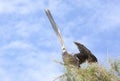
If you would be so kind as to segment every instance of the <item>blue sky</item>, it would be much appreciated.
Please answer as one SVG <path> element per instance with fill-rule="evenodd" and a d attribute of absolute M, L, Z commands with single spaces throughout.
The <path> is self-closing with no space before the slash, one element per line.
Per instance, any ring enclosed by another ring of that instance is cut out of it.
<path fill-rule="evenodd" d="M 70 53 L 74 53 L 79 52 L 75 45 L 74 45 L 73 41 L 78 41 L 82 43 L 90 49 L 95 55 L 98 59 L 100 64 L 105 64 L 106 62 L 105 63 L 107 56 L 107 50 L 110 57 L 115 58 L 119 58 L 120 56 L 120 5 L 120 1 L 118 0 L 75 0 L 71 1 L 67 0 L 0 0 L 0 81 L 51 81 L 56 77 L 63 73 L 63 67 L 60 65 L 54 62 L 53 60 L 57 59 L 58 61 L 62 61 L 61 54 L 61 49 L 60 44 L 50 24 L 44 11 L 45 7 L 46 8 L 50 9 L 51 12 L 62 33 L 66 48 L 67 48 Z"/>

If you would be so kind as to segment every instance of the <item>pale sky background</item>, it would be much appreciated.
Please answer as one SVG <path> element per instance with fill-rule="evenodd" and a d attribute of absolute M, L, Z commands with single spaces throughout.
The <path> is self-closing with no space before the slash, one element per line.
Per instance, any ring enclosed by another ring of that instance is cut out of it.
<path fill-rule="evenodd" d="M 54 62 L 53 60 L 57 59 L 58 61 L 62 61 L 61 54 L 61 49 L 60 44 L 44 11 L 45 7 L 46 8 L 50 9 L 51 12 L 62 33 L 65 43 L 65 45 L 70 53 L 76 53 L 79 51 L 78 50 L 74 44 L 73 41 L 78 41 L 82 43 L 89 48 L 96 57 L 97 57 L 100 64 L 106 64 L 107 54 L 107 50 L 108 48 L 108 53 L 110 57 L 115 58 L 119 58 L 120 56 L 120 0 L 71 0 L 73 1 L 67 0 L 0 0 L 0 81 L 51 81 L 56 77 L 63 73 L 63 68 L 64 67 L 59 64 Z"/>

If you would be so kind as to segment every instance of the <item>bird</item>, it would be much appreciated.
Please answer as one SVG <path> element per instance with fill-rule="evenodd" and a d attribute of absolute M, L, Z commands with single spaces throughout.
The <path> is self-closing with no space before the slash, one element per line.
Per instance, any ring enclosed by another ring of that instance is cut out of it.
<path fill-rule="evenodd" d="M 97 58 L 91 53 L 91 51 L 82 44 L 78 42 L 74 41 L 76 42 L 74 42 L 77 47 L 79 51 L 79 53 L 76 53 L 72 54 L 68 52 L 64 44 L 62 36 L 59 29 L 58 29 L 57 25 L 54 20 L 49 10 L 50 9 L 46 9 L 45 11 L 47 16 L 48 16 L 48 18 L 57 36 L 60 42 L 62 49 L 62 56 L 64 64 L 65 65 L 72 65 L 76 67 L 80 67 L 80 63 L 81 64 L 87 61 L 90 63 L 97 62 Z"/>

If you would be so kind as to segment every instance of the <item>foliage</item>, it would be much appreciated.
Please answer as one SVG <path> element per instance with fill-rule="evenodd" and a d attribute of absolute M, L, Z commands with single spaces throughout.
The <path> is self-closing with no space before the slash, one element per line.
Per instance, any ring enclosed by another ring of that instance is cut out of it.
<path fill-rule="evenodd" d="M 86 64 L 86 66 L 79 68 L 78 68 L 71 66 L 65 66 L 65 73 L 62 75 L 56 78 L 54 81 L 120 81 L 120 63 L 119 61 L 115 61 L 113 62 L 109 62 L 110 67 L 109 68 L 105 68 L 104 66 L 94 63 L 90 64 Z"/>

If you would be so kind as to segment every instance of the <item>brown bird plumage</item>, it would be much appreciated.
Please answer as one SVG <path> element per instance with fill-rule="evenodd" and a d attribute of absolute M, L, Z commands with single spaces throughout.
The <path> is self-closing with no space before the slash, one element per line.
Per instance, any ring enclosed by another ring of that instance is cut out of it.
<path fill-rule="evenodd" d="M 80 52 L 81 53 L 74 54 L 74 57 L 78 59 L 79 61 L 79 65 L 85 62 L 86 61 L 90 62 L 88 63 L 97 62 L 97 58 L 91 53 L 91 51 L 82 44 L 77 42 L 74 42 L 77 46 Z"/>
<path fill-rule="evenodd" d="M 66 51 L 62 53 L 62 57 L 64 62 L 64 65 L 73 65 L 78 67 L 79 65 L 79 61 L 77 61 L 77 59 L 71 54 Z"/>
<path fill-rule="evenodd" d="M 65 65 L 73 65 L 79 67 L 81 66 L 79 65 L 87 61 L 90 63 L 93 62 L 97 62 L 97 58 L 91 53 L 91 51 L 82 44 L 77 42 L 73 42 L 75 43 L 75 46 L 76 44 L 78 48 L 80 52 L 81 53 L 76 53 L 73 55 L 69 53 L 64 49 L 62 50 L 64 50 L 62 54 L 62 57 Z"/>

